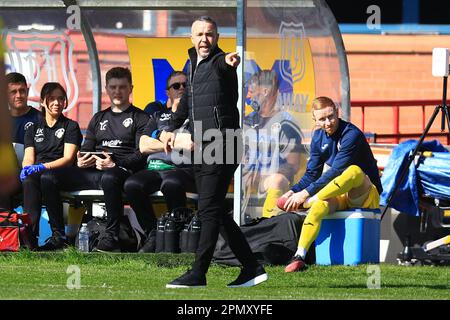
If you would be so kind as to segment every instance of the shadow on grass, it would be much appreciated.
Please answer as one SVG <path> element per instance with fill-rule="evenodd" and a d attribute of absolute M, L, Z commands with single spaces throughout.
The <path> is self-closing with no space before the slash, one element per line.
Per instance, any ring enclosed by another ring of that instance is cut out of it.
<path fill-rule="evenodd" d="M 413 288 L 433 289 L 438 290 L 450 290 L 450 286 L 442 285 L 425 285 L 413 284 L 397 285 L 381 284 L 381 289 L 398 288 L 396 289 Z M 332 285 L 334 286 L 329 286 L 329 288 L 334 288 L 338 289 L 342 288 L 349 289 L 367 289 L 367 285 Z"/>
<path fill-rule="evenodd" d="M 137 253 L 102 253 L 98 252 L 82 253 L 73 248 L 69 248 L 63 251 L 53 252 L 35 252 L 25 249 L 18 252 L 4 252 L 0 253 L 0 263 L 2 262 L 29 263 L 35 261 L 57 262 L 80 263 L 93 263 L 103 265 L 107 265 L 119 263 L 138 262 L 142 262 L 146 264 L 155 265 L 159 267 L 172 268 L 191 265 L 194 259 L 194 254 L 188 253 L 173 254 L 171 253 L 147 253 L 143 254 Z"/>

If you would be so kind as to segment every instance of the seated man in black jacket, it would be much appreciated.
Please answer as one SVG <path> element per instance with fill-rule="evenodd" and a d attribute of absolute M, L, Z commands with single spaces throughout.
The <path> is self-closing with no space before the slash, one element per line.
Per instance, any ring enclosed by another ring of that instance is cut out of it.
<path fill-rule="evenodd" d="M 52 235 L 41 249 L 46 250 L 56 250 L 64 247 L 65 243 L 63 212 L 60 191 L 70 191 L 90 189 L 102 189 L 104 193 L 107 216 L 107 226 L 105 235 L 101 238 L 96 249 L 103 252 L 120 251 L 118 240 L 120 224 L 119 220 L 123 213 L 124 206 L 122 196 L 124 182 L 131 174 L 145 167 L 145 158 L 139 150 L 139 139 L 144 132 L 145 126 L 149 118 L 145 112 L 130 104 L 129 99 L 133 88 L 130 70 L 118 66 L 109 70 L 106 75 L 106 91 L 111 101 L 110 107 L 95 114 L 89 123 L 84 143 L 80 151 L 77 155 L 77 167 L 66 168 L 46 171 L 41 178 L 43 198 L 46 205 L 52 231 Z M 102 154 L 95 155 L 90 152 L 102 152 Z"/>
<path fill-rule="evenodd" d="M 168 77 L 166 81 L 166 90 L 165 90 L 167 98 L 165 102 L 158 100 L 149 103 L 144 109 L 147 114 L 152 115 L 156 112 L 161 112 L 161 115 L 168 112 L 171 110 L 175 111 L 185 90 L 186 86 L 187 80 L 186 74 L 182 71 L 173 71 Z"/>
<path fill-rule="evenodd" d="M 167 93 L 169 100 L 163 110 L 155 111 L 151 114 L 145 132 L 141 137 L 139 145 L 141 153 L 148 155 L 147 162 L 147 170 L 142 170 L 127 179 L 124 186 L 125 193 L 143 228 L 148 235 L 145 243 L 139 252 L 155 252 L 156 221 L 149 195 L 159 190 L 163 193 L 169 212 L 180 207 L 186 207 L 186 192 L 196 192 L 193 166 L 189 163 L 190 159 L 188 154 L 184 159 L 186 163 L 179 163 L 175 164 L 172 160 L 172 154 L 164 153 L 164 144 L 159 140 L 161 133 L 173 131 L 171 127 L 171 119 L 177 109 L 180 97 L 183 93 L 186 85 L 186 75 L 179 71 L 175 71 L 169 77 L 167 83 Z M 180 144 L 179 148 L 189 154 L 193 144 L 188 133 L 178 132 L 177 144 L 183 140 L 183 136 L 188 140 L 186 144 Z M 179 152 L 181 158 L 184 152 Z"/>

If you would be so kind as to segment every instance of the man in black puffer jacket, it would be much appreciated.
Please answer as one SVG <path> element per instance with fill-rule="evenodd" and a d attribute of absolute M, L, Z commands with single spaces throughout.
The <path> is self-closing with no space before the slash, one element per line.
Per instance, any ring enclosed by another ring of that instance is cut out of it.
<path fill-rule="evenodd" d="M 240 61 L 237 53 L 225 54 L 217 45 L 219 36 L 216 23 L 209 17 L 202 16 L 193 22 L 191 39 L 194 47 L 188 50 L 190 61 L 187 88 L 172 119 L 175 127 L 180 126 L 189 116 L 190 130 L 196 149 L 194 162 L 196 184 L 199 195 L 198 204 L 198 212 L 202 225 L 199 244 L 192 269 L 165 286 L 169 288 L 192 287 L 202 287 L 206 285 L 206 274 L 212 259 L 219 233 L 223 230 L 231 248 L 243 267 L 237 279 L 227 286 L 232 287 L 250 287 L 266 281 L 268 277 L 264 269 L 257 261 L 239 227 L 225 209 L 225 199 L 227 190 L 240 159 L 238 150 L 240 146 L 239 113 L 237 108 L 238 86 L 236 68 Z M 159 138 L 165 143 L 166 152 L 170 150 L 174 143 L 176 135 L 164 131 Z"/>

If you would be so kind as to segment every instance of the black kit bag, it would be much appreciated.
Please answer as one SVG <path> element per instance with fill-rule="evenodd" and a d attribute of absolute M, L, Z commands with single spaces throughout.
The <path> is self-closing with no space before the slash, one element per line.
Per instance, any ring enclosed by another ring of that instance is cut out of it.
<path fill-rule="evenodd" d="M 89 251 L 93 251 L 93 250 L 97 245 L 99 241 L 100 237 L 104 235 L 107 223 L 106 217 L 102 218 L 97 217 L 93 217 L 87 224 L 87 226 L 89 234 Z M 78 236 L 77 234 L 76 242 L 78 243 Z"/>
<path fill-rule="evenodd" d="M 262 264 L 279 265 L 286 265 L 296 252 L 301 229 L 305 215 L 290 213 L 283 213 L 277 216 L 269 218 L 260 218 L 250 223 L 241 226 L 241 229 L 258 261 Z M 230 248 L 227 241 L 223 236 L 221 231 L 215 250 L 213 258 L 216 263 L 234 266 L 239 266 L 241 265 Z M 306 257 L 306 262 L 309 264 L 315 263 L 315 254 L 314 247 L 311 247 Z"/>
<path fill-rule="evenodd" d="M 138 238 L 137 234 L 126 215 L 122 215 L 120 219 L 119 244 L 121 252 L 137 252 L 142 242 L 142 240 Z M 94 217 L 87 223 L 87 227 L 89 232 L 89 251 L 91 251 L 97 246 L 100 239 L 105 233 L 106 228 L 107 224 L 107 217 Z"/>

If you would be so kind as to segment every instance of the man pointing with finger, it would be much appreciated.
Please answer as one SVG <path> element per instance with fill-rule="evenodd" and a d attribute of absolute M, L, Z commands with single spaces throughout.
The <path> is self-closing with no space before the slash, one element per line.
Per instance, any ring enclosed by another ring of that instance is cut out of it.
<path fill-rule="evenodd" d="M 227 190 L 240 159 L 237 151 L 239 142 L 235 143 L 235 138 L 228 138 L 227 132 L 239 130 L 239 113 L 237 108 L 238 86 L 236 68 L 241 60 L 236 53 L 225 54 L 217 45 L 219 37 L 216 22 L 209 17 L 204 16 L 197 19 L 192 25 L 191 40 L 194 46 L 188 51 L 190 60 L 187 88 L 172 119 L 175 128 L 179 128 L 188 117 L 189 119 L 189 129 L 194 142 L 196 158 L 201 154 L 201 161 L 194 160 L 195 177 L 198 193 L 198 214 L 202 224 L 199 244 L 192 269 L 165 286 L 169 288 L 206 287 L 206 276 L 220 231 L 227 240 L 231 248 L 243 267 L 237 279 L 227 286 L 232 287 L 251 287 L 268 279 L 264 269 L 257 261 L 240 229 L 225 208 L 225 198 Z M 165 144 L 166 152 L 174 145 L 175 134 L 164 132 L 159 137 Z M 209 160 L 207 152 L 220 141 L 220 148 L 215 148 Z M 236 141 L 241 139 L 236 135 Z"/>

